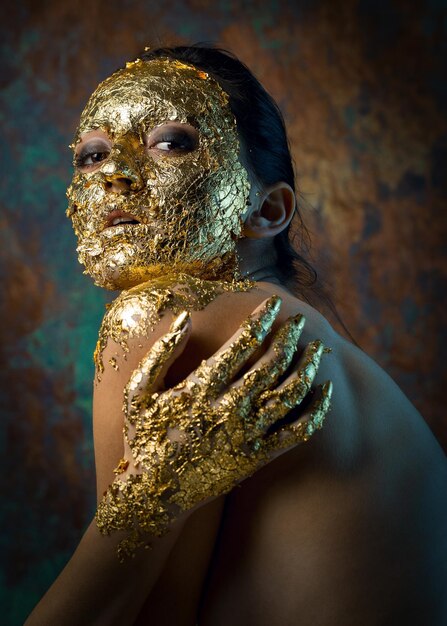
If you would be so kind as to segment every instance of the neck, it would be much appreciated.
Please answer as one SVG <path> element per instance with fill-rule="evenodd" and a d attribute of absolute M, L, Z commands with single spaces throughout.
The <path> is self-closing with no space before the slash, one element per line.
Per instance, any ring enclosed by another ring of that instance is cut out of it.
<path fill-rule="evenodd" d="M 239 269 L 243 277 L 257 282 L 266 281 L 281 284 L 276 272 L 276 254 L 273 245 L 269 239 L 258 239 L 242 238 L 237 243 L 237 251 L 239 259 Z"/>

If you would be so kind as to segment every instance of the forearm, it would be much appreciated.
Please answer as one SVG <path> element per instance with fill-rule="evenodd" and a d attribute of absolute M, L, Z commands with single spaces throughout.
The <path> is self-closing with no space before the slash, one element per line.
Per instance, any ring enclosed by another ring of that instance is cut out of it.
<path fill-rule="evenodd" d="M 118 532 L 106 537 L 100 534 L 93 520 L 89 526 L 72 557 L 59 576 L 26 621 L 25 626 L 84 626 L 88 624 L 96 626 L 111 626 L 115 624 L 122 626 L 133 623 L 145 599 L 155 585 L 185 520 L 179 520 L 172 527 L 171 531 L 163 537 L 151 540 L 151 549 L 138 551 L 134 558 L 127 559 L 124 563 L 120 563 L 117 557 L 117 545 L 124 535 Z"/>

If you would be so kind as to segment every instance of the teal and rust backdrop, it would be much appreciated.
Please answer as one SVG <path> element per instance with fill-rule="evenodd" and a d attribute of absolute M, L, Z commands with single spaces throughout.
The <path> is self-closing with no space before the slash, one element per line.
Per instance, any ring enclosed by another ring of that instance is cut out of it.
<path fill-rule="evenodd" d="M 68 147 L 82 107 L 97 83 L 148 45 L 213 41 L 231 49 L 247 63 L 277 100 L 287 120 L 306 220 L 312 234 L 314 258 L 330 286 L 343 320 L 360 345 L 389 372 L 422 413 L 442 444 L 447 446 L 445 338 L 445 279 L 447 122 L 443 114 L 447 98 L 444 80 L 446 4 L 435 0 L 411 4 L 400 0 L 350 0 L 343 2 L 254 0 L 250 1 L 150 0 L 30 1 L 9 2 L 1 17 L 1 201 L 2 397 L 2 533 L 1 623 L 19 625 L 68 559 L 94 511 L 94 474 L 91 428 L 92 349 L 108 295 L 90 284 L 76 261 L 74 236 L 65 214 L 65 190 L 70 178 L 71 158 Z"/>

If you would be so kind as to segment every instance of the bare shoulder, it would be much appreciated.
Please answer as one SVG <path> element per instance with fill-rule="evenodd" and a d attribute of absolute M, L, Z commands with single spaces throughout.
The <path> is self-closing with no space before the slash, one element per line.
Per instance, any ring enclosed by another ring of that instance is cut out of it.
<path fill-rule="evenodd" d="M 322 429 L 307 442 L 280 457 L 246 481 L 227 498 L 226 514 L 214 558 L 208 592 L 203 608 L 203 623 L 225 623 L 226 611 L 236 603 L 240 608 L 240 623 L 274 624 L 290 623 L 299 616 L 300 623 L 334 626 L 401 624 L 442 626 L 447 618 L 447 606 L 443 589 L 447 583 L 447 464 L 445 456 L 423 419 L 395 383 L 370 357 L 338 335 L 314 309 L 296 299 L 285 297 L 286 315 L 300 309 L 307 318 L 305 342 L 318 336 L 333 350 L 321 364 L 317 383 L 330 378 L 334 384 L 332 408 Z"/>
<path fill-rule="evenodd" d="M 166 382 L 167 387 L 182 379 L 204 359 L 210 356 L 228 340 L 240 324 L 254 308 L 271 294 L 260 289 L 222 289 L 217 285 L 189 284 L 167 283 L 163 285 L 146 285 L 122 294 L 106 312 L 96 356 L 99 376 L 95 379 L 94 400 L 94 435 L 98 499 L 114 479 L 113 470 L 123 453 L 123 391 L 132 372 L 156 340 L 167 331 L 175 315 L 181 310 L 189 310 L 192 318 L 192 333 L 184 353 L 169 373 Z M 138 623 L 157 620 L 161 623 L 189 624 L 194 622 L 198 603 L 220 521 L 223 499 L 218 499 L 194 512 L 185 525 L 156 586 L 141 612 Z M 174 592 L 176 597 L 176 603 L 169 602 Z"/>
<path fill-rule="evenodd" d="M 407 450 L 412 463 L 415 450 L 428 453 L 443 462 L 445 457 L 423 418 L 391 377 L 369 355 L 337 333 L 323 315 L 313 307 L 281 289 L 284 303 L 281 319 L 300 311 L 306 318 L 306 323 L 300 343 L 304 344 L 316 338 L 322 340 L 330 352 L 323 360 L 316 380 L 317 384 L 330 379 L 334 386 L 331 411 L 322 430 L 316 440 L 320 453 L 325 445 L 334 463 L 342 464 L 345 472 L 348 466 L 357 468 L 356 462 L 369 456 L 373 451 L 378 452 L 383 462 L 385 451 L 394 451 L 399 443 L 401 461 L 405 463 Z M 272 284 L 268 289 L 277 289 Z"/>
<path fill-rule="evenodd" d="M 189 623 L 186 616 L 193 614 L 201 593 L 203 602 L 202 623 L 225 623 L 225 616 L 236 624 L 233 606 L 239 606 L 240 623 L 286 623 L 298 614 L 303 622 L 348 626 L 344 616 L 352 615 L 352 624 L 379 624 L 377 605 L 397 623 L 425 623 L 419 620 L 411 622 L 402 601 L 412 596 L 415 614 L 433 606 L 433 625 L 439 624 L 439 586 L 445 582 L 447 508 L 445 502 L 447 475 L 445 457 L 421 417 L 387 374 L 373 360 L 339 336 L 320 313 L 275 285 L 259 284 L 253 290 L 213 291 L 197 306 L 201 291 L 179 290 L 177 285 L 167 291 L 147 289 L 142 294 L 128 293 L 111 307 L 107 317 L 115 323 L 114 332 L 105 333 L 101 353 L 104 370 L 95 386 L 95 445 L 99 495 L 113 479 L 112 468 L 122 454 L 122 393 L 129 376 L 157 338 L 166 332 L 179 307 L 192 311 L 193 333 L 185 351 L 166 381 L 168 385 L 177 382 L 230 338 L 242 321 L 260 303 L 275 292 L 284 299 L 277 326 L 289 316 L 301 311 L 307 320 L 300 344 L 319 338 L 333 351 L 323 361 L 316 383 L 331 379 L 334 384 L 333 407 L 324 427 L 310 441 L 279 458 L 246 481 L 228 497 L 223 522 L 211 557 L 220 519 L 219 504 L 197 511 L 180 537 L 153 598 L 148 598 L 147 613 L 153 615 L 158 601 L 168 597 L 180 565 L 186 560 L 196 573 L 196 580 L 184 590 L 185 599 L 176 615 L 177 623 Z M 210 583 L 201 589 L 210 557 L 212 562 Z M 172 290 L 184 299 L 172 300 Z"/>

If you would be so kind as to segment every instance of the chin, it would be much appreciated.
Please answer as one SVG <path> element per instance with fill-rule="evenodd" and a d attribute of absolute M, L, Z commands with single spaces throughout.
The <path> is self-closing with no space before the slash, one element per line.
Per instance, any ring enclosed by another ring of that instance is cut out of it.
<path fill-rule="evenodd" d="M 111 249 L 100 249 L 98 254 L 92 253 L 92 249 L 78 250 L 78 257 L 79 261 L 85 268 L 84 273 L 92 278 L 95 284 L 100 287 L 113 291 L 118 290 L 126 290 L 147 281 L 151 277 L 150 266 L 147 262 L 143 264 L 135 252 L 135 248 L 121 245 Z"/>
<path fill-rule="evenodd" d="M 86 267 L 84 273 L 92 278 L 95 285 L 105 289 L 114 291 L 119 290 L 126 290 L 148 281 L 154 276 L 152 272 L 148 272 L 147 268 L 127 266 L 128 267 L 98 267 L 97 265 L 94 267 Z"/>
<path fill-rule="evenodd" d="M 165 279 L 172 283 L 173 277 L 183 273 L 190 274 L 194 274 L 191 267 L 185 264 L 167 263 L 162 262 L 150 264 L 144 264 L 130 263 L 118 265 L 108 258 L 107 262 L 102 261 L 98 261 L 94 263 L 86 263 L 84 273 L 92 278 L 96 286 L 114 291 L 119 290 L 127 290 L 152 280 L 156 280 Z"/>
<path fill-rule="evenodd" d="M 94 256 L 85 256 L 79 259 L 85 268 L 84 273 L 92 278 L 95 285 L 112 291 L 121 290 L 127 290 L 152 280 L 172 283 L 178 275 L 186 274 L 204 280 L 218 280 L 229 281 L 240 278 L 240 273 L 238 269 L 236 256 L 232 253 L 225 254 L 221 257 L 199 260 L 181 261 L 177 259 L 161 259 L 160 255 L 155 262 L 138 262 L 134 255 L 127 257 L 122 250 L 118 253 Z"/>

